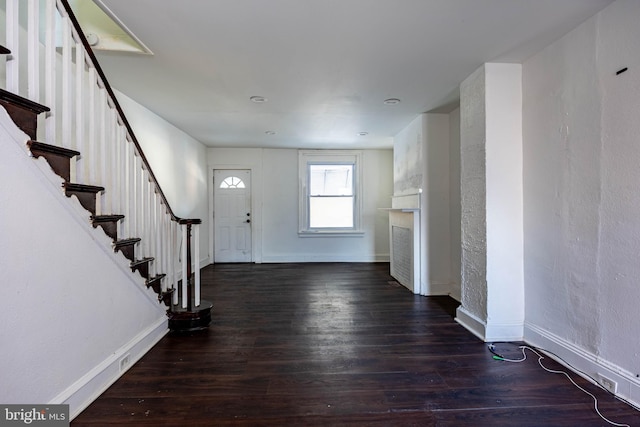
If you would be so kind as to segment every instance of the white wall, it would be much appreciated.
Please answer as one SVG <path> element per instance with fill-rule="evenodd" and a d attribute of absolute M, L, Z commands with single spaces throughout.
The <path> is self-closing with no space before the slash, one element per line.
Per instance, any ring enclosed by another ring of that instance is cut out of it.
<path fill-rule="evenodd" d="M 460 107 L 449 113 L 450 128 L 449 133 L 449 209 L 451 247 L 450 252 L 451 274 L 451 291 L 450 295 L 460 302 L 461 298 L 461 218 L 460 163 Z"/>
<path fill-rule="evenodd" d="M 386 212 L 377 209 L 390 206 L 392 186 L 392 150 L 363 150 L 364 197 L 363 212 L 363 222 L 364 236 L 354 237 L 298 237 L 298 151 L 293 149 L 245 149 L 209 148 L 208 153 L 209 169 L 252 169 L 252 194 L 254 262 L 324 262 L 328 261 L 359 262 L 389 261 L 388 219 Z M 212 191 L 211 187 L 209 193 L 211 198 Z"/>
<path fill-rule="evenodd" d="M 200 242 L 201 266 L 209 264 L 208 219 L 206 147 L 202 144 L 146 108 L 120 92 L 115 91 L 118 100 L 163 191 L 175 215 L 182 218 L 198 218 L 203 221 L 200 227 L 201 237 Z"/>
<path fill-rule="evenodd" d="M 527 340 L 551 349 L 591 375 L 606 374 L 618 381 L 620 394 L 640 403 L 640 341 L 638 337 L 640 290 L 638 279 L 640 275 L 640 193 L 637 186 L 640 181 L 640 119 L 640 25 L 640 2 L 633 0 L 619 0 L 523 64 L 524 108 L 524 147 L 525 261 Z M 627 72 L 615 75 L 623 67 L 629 67 Z"/>
<path fill-rule="evenodd" d="M 420 222 L 420 250 L 421 254 L 420 275 L 420 293 L 427 295 L 439 295 L 452 293 L 451 235 L 450 212 L 450 123 L 448 114 L 429 114 L 421 114 L 394 137 L 394 196 L 415 194 L 421 191 Z"/>
<path fill-rule="evenodd" d="M 4 305 L 0 318 L 0 384 L 0 401 L 4 403 L 69 403 L 72 417 L 120 376 L 119 358 L 126 354 L 130 355 L 129 367 L 167 332 L 166 307 L 158 303 L 156 295 L 145 287 L 142 277 L 131 274 L 128 259 L 112 250 L 111 241 L 100 228 L 94 229 L 90 224 L 88 212 L 82 208 L 76 198 L 66 198 L 61 187 L 62 179 L 53 173 L 44 159 L 30 158 L 25 144 L 28 137 L 14 126 L 4 109 L 0 108 L 0 203 L 0 277 Z"/>

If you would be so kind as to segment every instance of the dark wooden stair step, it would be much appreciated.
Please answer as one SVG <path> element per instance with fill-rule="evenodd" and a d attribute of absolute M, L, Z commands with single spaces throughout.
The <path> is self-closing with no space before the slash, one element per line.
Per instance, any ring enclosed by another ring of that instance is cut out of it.
<path fill-rule="evenodd" d="M 141 259 L 137 260 L 131 262 L 130 266 L 133 272 L 138 271 L 143 278 L 149 279 L 149 263 L 155 259 L 151 257 Z"/>
<path fill-rule="evenodd" d="M 62 184 L 64 185 L 66 197 L 70 197 L 75 194 L 82 206 L 86 209 L 95 217 L 96 213 L 96 194 L 100 192 L 104 191 L 104 187 L 66 182 Z"/>
<path fill-rule="evenodd" d="M 0 104 L 5 108 L 16 125 L 29 136 L 31 140 L 36 140 L 37 118 L 38 114 L 51 110 L 47 107 L 3 89 L 0 89 Z"/>
<path fill-rule="evenodd" d="M 167 289 L 167 290 L 161 293 L 158 297 L 159 301 L 163 303 L 168 307 L 170 307 L 172 300 L 173 293 L 175 292 L 175 289 Z"/>
<path fill-rule="evenodd" d="M 135 245 L 142 240 L 139 238 L 131 238 L 127 239 L 117 240 L 114 245 L 114 251 L 116 252 L 120 251 L 125 257 L 131 261 L 135 261 Z"/>
<path fill-rule="evenodd" d="M 161 286 L 161 280 L 167 275 L 165 274 L 160 274 L 148 279 L 146 284 L 147 288 L 152 288 L 156 294 L 158 294 L 160 298 L 162 293 Z"/>
<path fill-rule="evenodd" d="M 0 54 L 9 54 L 12 52 L 4 46 L 0 45 Z"/>
<path fill-rule="evenodd" d="M 30 140 L 27 144 L 34 158 L 37 158 L 41 156 L 45 158 L 55 173 L 63 178 L 65 182 L 70 182 L 70 160 L 72 157 L 80 155 L 80 152 L 62 147 L 52 145 L 36 141 Z"/>
<path fill-rule="evenodd" d="M 117 236 L 117 223 L 125 217 L 124 215 L 116 214 L 110 215 L 102 215 L 92 216 L 91 219 L 93 227 L 101 226 L 106 235 L 113 239 L 114 242 L 118 241 Z"/>

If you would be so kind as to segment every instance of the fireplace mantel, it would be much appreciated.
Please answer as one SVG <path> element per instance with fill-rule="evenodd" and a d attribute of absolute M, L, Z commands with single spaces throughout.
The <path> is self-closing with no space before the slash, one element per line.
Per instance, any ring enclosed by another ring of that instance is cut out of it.
<path fill-rule="evenodd" d="M 392 197 L 392 207 L 386 209 L 389 213 L 390 255 L 390 274 L 400 283 L 416 294 L 420 294 L 421 272 L 420 251 L 420 211 L 422 192 L 395 196 Z"/>

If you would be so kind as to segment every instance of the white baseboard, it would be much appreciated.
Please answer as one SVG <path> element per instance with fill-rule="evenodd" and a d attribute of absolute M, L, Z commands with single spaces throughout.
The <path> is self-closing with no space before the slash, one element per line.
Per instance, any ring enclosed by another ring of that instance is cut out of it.
<path fill-rule="evenodd" d="M 462 301 L 462 298 L 460 285 L 456 284 L 453 284 L 452 287 L 451 291 L 449 295 L 457 301 L 460 302 Z"/>
<path fill-rule="evenodd" d="M 201 258 L 199 264 L 200 269 L 201 269 L 211 264 L 210 259 L 208 256 L 207 257 Z"/>
<path fill-rule="evenodd" d="M 168 320 L 165 316 L 152 325 L 114 353 L 49 402 L 53 404 L 70 404 L 70 419 L 72 420 L 78 415 L 106 390 L 158 342 L 168 331 Z M 120 361 L 125 355 L 129 355 L 129 361 L 126 367 L 120 368 Z"/>
<path fill-rule="evenodd" d="M 377 254 L 369 256 L 352 256 L 348 255 L 342 256 L 337 256 L 334 254 L 287 254 L 283 255 L 263 255 L 261 263 L 291 263 L 334 262 L 372 263 L 377 262 L 390 262 L 389 254 Z"/>
<path fill-rule="evenodd" d="M 427 296 L 437 296 L 450 295 L 452 288 L 452 284 L 446 283 L 430 282 L 426 288 L 426 292 L 422 295 Z"/>
<path fill-rule="evenodd" d="M 549 357 L 553 358 L 589 381 L 598 380 L 601 374 L 617 383 L 617 391 L 616 395 L 628 401 L 636 407 L 640 407 L 640 379 L 635 374 L 624 369 L 560 337 L 533 324 L 525 323 L 524 334 L 524 341 L 528 344 L 555 354 L 547 353 Z M 562 360 L 557 359 L 554 355 L 559 356 Z M 588 378 L 585 374 L 593 378 Z"/>
<path fill-rule="evenodd" d="M 507 342 L 516 341 L 521 341 L 524 339 L 523 332 L 523 323 L 487 323 L 468 311 L 461 306 L 457 308 L 455 321 L 460 324 L 482 340 L 486 342 L 503 341 Z"/>
<path fill-rule="evenodd" d="M 480 339 L 484 341 L 485 331 L 485 324 L 481 320 L 461 306 L 459 306 L 456 311 L 455 321 L 464 327 L 473 334 Z"/>

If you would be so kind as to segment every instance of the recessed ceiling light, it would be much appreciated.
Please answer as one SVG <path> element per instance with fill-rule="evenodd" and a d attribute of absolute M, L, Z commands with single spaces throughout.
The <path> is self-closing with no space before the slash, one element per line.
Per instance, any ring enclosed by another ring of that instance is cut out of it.
<path fill-rule="evenodd" d="M 264 134 L 271 135 L 269 136 L 274 135 L 277 133 L 275 131 L 269 130 L 264 132 L 266 133 Z"/>
<path fill-rule="evenodd" d="M 386 105 L 396 105 L 400 103 L 401 101 L 400 99 L 396 98 L 390 98 L 385 100 L 382 102 Z"/>
<path fill-rule="evenodd" d="M 368 135 L 368 132 L 362 131 L 364 132 L 359 132 L 358 135 L 360 136 L 364 136 Z"/>
<path fill-rule="evenodd" d="M 257 103 L 262 103 L 267 102 L 268 99 L 266 97 L 260 96 L 251 96 L 250 99 L 252 102 Z"/>

